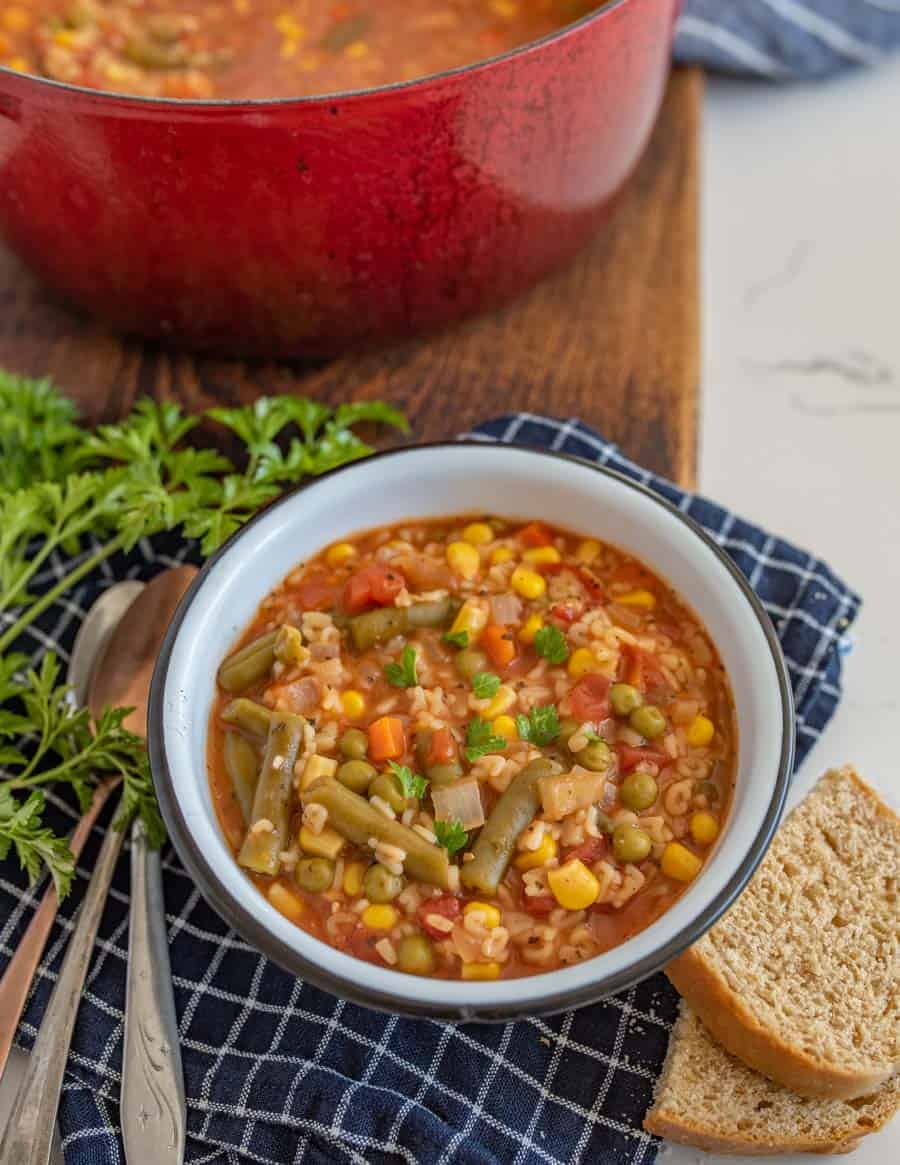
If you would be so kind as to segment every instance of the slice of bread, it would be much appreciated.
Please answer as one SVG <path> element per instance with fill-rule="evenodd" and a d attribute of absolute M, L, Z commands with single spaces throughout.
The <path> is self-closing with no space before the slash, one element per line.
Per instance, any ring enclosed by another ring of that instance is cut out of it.
<path fill-rule="evenodd" d="M 721 921 L 666 969 L 668 976 L 717 1040 L 744 1063 L 801 1095 L 849 1099 L 869 1095 L 900 1068 L 900 820 L 849 767 L 826 774 L 783 823 L 754 879 Z"/>
<path fill-rule="evenodd" d="M 708 1151 L 761 1156 L 796 1152 L 843 1153 L 855 1148 L 861 1138 L 883 1126 L 900 1106 L 900 1075 L 894 1077 L 869 1096 L 849 1101 L 800 1097 L 742 1064 L 718 1045 L 686 1003 L 682 1003 L 681 1013 L 671 1036 L 667 1057 L 652 1106 L 643 1123 L 648 1132 Z"/>

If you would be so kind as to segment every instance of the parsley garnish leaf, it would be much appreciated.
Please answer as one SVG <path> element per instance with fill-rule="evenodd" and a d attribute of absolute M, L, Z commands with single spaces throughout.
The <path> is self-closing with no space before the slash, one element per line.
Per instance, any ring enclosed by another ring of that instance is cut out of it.
<path fill-rule="evenodd" d="M 564 636 L 556 626 L 548 625 L 539 629 L 534 636 L 533 644 L 536 652 L 553 664 L 562 664 L 569 657 L 569 650 Z"/>
<path fill-rule="evenodd" d="M 433 828 L 438 844 L 447 850 L 448 854 L 452 855 L 465 847 L 468 842 L 468 833 L 464 830 L 460 820 L 456 819 L 450 822 L 438 821 L 433 822 Z"/>
<path fill-rule="evenodd" d="M 490 723 L 476 716 L 467 726 L 465 755 L 470 763 L 474 763 L 479 757 L 492 753 L 501 752 L 505 750 L 507 742 L 502 736 L 494 735 Z"/>
<path fill-rule="evenodd" d="M 471 685 L 475 696 L 480 699 L 487 699 L 493 697 L 498 691 L 501 682 L 499 677 L 493 673 L 479 672 L 472 677 Z"/>
<path fill-rule="evenodd" d="M 389 683 L 393 686 L 400 688 L 407 688 L 416 686 L 419 682 L 416 671 L 417 655 L 412 645 L 407 644 L 404 648 L 400 658 L 400 662 L 391 662 L 385 665 L 384 672 Z"/>
<path fill-rule="evenodd" d="M 539 747 L 545 746 L 551 743 L 558 737 L 560 730 L 559 718 L 556 707 L 552 705 L 534 707 L 527 716 L 520 714 L 515 718 L 520 739 L 527 741 Z"/>
<path fill-rule="evenodd" d="M 456 632 L 447 632 L 443 637 L 445 641 L 453 645 L 462 649 L 467 648 L 469 641 L 469 632 L 465 630 L 461 630 Z"/>
<path fill-rule="evenodd" d="M 405 797 L 420 799 L 424 794 L 429 783 L 427 779 L 415 773 L 407 766 L 390 761 L 389 766 L 397 780 Z"/>

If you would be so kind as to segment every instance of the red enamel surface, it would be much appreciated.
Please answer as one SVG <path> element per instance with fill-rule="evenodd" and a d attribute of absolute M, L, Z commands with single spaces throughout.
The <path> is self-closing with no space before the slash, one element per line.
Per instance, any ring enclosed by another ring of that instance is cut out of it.
<path fill-rule="evenodd" d="M 231 105 L 152 102 L 74 90 L 0 69 L 0 229 L 13 248 L 52 286 L 122 330 L 177 339 L 182 346 L 271 356 L 318 355 L 426 330 L 508 299 L 572 256 L 610 212 L 612 197 L 637 160 L 652 127 L 663 94 L 677 0 L 620 0 L 565 33 L 491 63 L 394 89 L 306 101 Z"/>

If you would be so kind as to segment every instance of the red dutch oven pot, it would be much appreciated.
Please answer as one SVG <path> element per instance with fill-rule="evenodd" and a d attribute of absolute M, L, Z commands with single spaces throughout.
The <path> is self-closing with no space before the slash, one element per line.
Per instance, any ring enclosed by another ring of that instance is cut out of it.
<path fill-rule="evenodd" d="M 318 98 L 264 101 L 177 102 L 98 93 L 0 69 L 0 229 L 13 249 L 53 288 L 122 331 L 163 338 L 194 349 L 272 357 L 319 356 L 417 333 L 505 301 L 572 256 L 608 216 L 614 197 L 647 141 L 662 98 L 679 0 L 614 0 L 571 27 L 495 59 L 410 83 Z"/>

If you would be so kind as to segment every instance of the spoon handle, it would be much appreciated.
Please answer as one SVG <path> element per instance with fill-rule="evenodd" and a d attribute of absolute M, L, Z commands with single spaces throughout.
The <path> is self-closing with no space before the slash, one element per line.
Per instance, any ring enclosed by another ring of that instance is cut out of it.
<path fill-rule="evenodd" d="M 127 1165 L 180 1165 L 184 1157 L 186 1129 L 186 1106 L 165 921 L 160 854 L 149 847 L 143 822 L 136 820 L 132 830 L 130 924 L 121 1102 L 121 1120 Z"/>
<path fill-rule="evenodd" d="M 124 832 L 109 827 L 78 915 L 77 925 L 69 941 L 66 954 L 30 1056 L 29 1062 L 0 1144 L 0 1165 L 47 1165 L 49 1158 L 65 1068 L 72 1034 L 93 947 L 124 836 Z"/>
<path fill-rule="evenodd" d="M 44 948 L 58 910 L 59 901 L 55 887 L 52 883 L 45 892 L 0 981 L 0 1077 L 5 1068 L 16 1031 Z M 110 793 L 118 782 L 117 777 L 97 786 L 90 806 L 77 825 L 69 841 L 69 847 L 73 855 L 77 859 Z"/>

